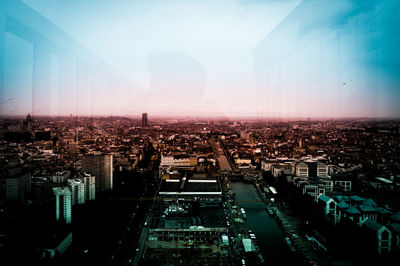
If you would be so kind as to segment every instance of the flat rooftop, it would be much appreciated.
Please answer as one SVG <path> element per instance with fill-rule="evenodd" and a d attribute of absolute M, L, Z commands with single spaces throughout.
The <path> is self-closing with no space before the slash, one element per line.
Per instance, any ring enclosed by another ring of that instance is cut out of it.
<path fill-rule="evenodd" d="M 159 192 L 159 195 L 163 196 L 172 196 L 172 195 L 188 197 L 204 196 L 221 197 L 222 193 L 219 182 L 216 178 L 184 178 L 178 179 L 170 179 L 162 180 Z"/>
<path fill-rule="evenodd" d="M 171 206 L 175 209 L 176 204 L 169 202 L 161 202 L 156 211 L 162 213 L 156 220 L 152 228 L 169 229 L 188 229 L 192 226 L 202 226 L 208 228 L 217 228 L 226 227 L 226 222 L 222 202 L 218 201 L 203 201 L 199 202 L 191 201 L 186 201 L 182 205 L 181 211 L 169 212 Z"/>

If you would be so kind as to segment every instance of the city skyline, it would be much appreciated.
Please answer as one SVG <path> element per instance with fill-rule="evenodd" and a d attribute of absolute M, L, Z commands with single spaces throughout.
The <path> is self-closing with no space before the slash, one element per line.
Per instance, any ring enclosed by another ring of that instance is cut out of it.
<path fill-rule="evenodd" d="M 98 1 L 94 8 L 91 1 L 72 1 L 14 0 L 2 2 L 2 16 L 6 22 L 0 29 L 2 34 L 1 79 L 1 116 L 10 116 L 32 114 L 36 116 L 100 115 L 129 116 L 146 112 L 154 116 L 222 117 L 283 118 L 398 118 L 400 113 L 399 52 L 400 39 L 395 32 L 400 19 L 392 13 L 400 5 L 395 1 L 338 1 L 328 3 L 315 0 L 259 1 L 223 1 L 202 3 L 175 1 L 147 1 L 143 3 L 135 1 Z M 112 19 L 118 13 L 118 19 Z"/>
<path fill-rule="evenodd" d="M 0 161 L 2 165 L 0 179 L 0 221 L 0 252 L 3 264 L 68 265 L 75 263 L 121 265 L 185 265 L 201 261 L 209 265 L 307 265 L 311 264 L 326 265 L 340 263 L 355 264 L 392 265 L 400 256 L 400 185 L 399 148 L 400 120 L 379 121 L 368 119 L 285 121 L 181 119 L 157 119 L 149 112 L 149 126 L 141 125 L 140 115 L 136 120 L 124 117 L 33 117 L 28 115 L 24 120 L 10 118 L 0 119 Z"/>

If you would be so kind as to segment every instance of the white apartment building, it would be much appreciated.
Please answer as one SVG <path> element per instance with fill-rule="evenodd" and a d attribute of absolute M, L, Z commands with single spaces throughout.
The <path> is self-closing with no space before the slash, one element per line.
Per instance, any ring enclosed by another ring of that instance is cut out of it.
<path fill-rule="evenodd" d="M 72 206 L 79 204 L 84 204 L 85 202 L 85 186 L 83 182 L 80 181 L 82 180 L 76 179 L 67 179 L 68 185 L 71 191 Z"/>
<path fill-rule="evenodd" d="M 85 173 L 80 173 L 79 178 L 84 183 L 85 189 L 85 201 L 94 200 L 95 200 L 96 187 L 95 186 L 95 176 L 92 174 L 84 172 Z"/>
<path fill-rule="evenodd" d="M 53 188 L 53 192 L 56 198 L 55 204 L 56 212 L 56 219 L 57 221 L 62 220 L 66 222 L 64 223 L 70 224 L 71 222 L 72 210 L 72 194 L 69 188 L 67 187 L 55 187 L 57 188 Z"/>

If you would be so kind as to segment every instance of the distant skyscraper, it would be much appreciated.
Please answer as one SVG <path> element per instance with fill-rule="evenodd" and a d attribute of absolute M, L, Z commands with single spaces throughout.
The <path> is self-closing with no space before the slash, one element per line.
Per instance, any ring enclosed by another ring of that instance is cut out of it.
<path fill-rule="evenodd" d="M 299 148 L 303 148 L 303 142 L 301 137 L 298 142 Z"/>
<path fill-rule="evenodd" d="M 142 113 L 142 127 L 147 127 L 148 125 L 148 114 L 146 113 Z"/>
<path fill-rule="evenodd" d="M 71 191 L 72 195 L 72 206 L 79 204 L 84 204 L 85 202 L 85 186 L 83 182 L 81 180 L 77 179 L 78 180 L 72 179 L 68 179 L 68 185 Z"/>
<path fill-rule="evenodd" d="M 28 114 L 26 118 L 23 122 L 24 127 L 29 130 L 32 129 L 33 124 L 33 120 L 30 114 Z"/>
<path fill-rule="evenodd" d="M 80 173 L 79 178 L 84 183 L 85 187 L 85 201 L 94 200 L 95 200 L 95 193 L 96 189 L 95 184 L 95 177 L 93 174 L 87 173 Z"/>
<path fill-rule="evenodd" d="M 96 192 L 99 192 L 113 189 L 113 156 L 110 154 L 103 154 L 99 155 L 87 155 L 83 157 L 82 162 L 82 170 L 90 173 L 94 174 L 95 178 L 95 182 Z"/>
<path fill-rule="evenodd" d="M 243 130 L 243 131 L 240 132 L 240 137 L 244 139 L 249 139 L 250 137 L 250 132 L 247 132 Z"/>
<path fill-rule="evenodd" d="M 55 209 L 56 207 L 56 219 L 57 221 L 62 220 L 67 224 L 71 223 L 71 218 L 72 210 L 71 212 L 72 204 L 72 199 L 71 190 L 67 187 L 57 187 L 52 189 L 56 198 Z"/>

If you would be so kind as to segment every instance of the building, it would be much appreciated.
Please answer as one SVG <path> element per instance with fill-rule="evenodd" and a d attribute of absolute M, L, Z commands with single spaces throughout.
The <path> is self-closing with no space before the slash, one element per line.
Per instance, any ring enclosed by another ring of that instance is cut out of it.
<path fill-rule="evenodd" d="M 22 202 L 25 198 L 25 195 L 31 192 L 31 175 L 29 172 L 25 173 L 23 173 L 21 168 L 21 171 L 10 176 L 6 178 L 6 199 L 9 200 L 22 200 Z"/>
<path fill-rule="evenodd" d="M 175 156 L 163 155 L 162 153 L 161 157 L 161 161 L 160 165 L 163 166 L 178 166 L 176 167 L 183 166 L 194 166 L 197 164 L 197 160 L 194 156 L 194 159 L 189 157 L 190 156 Z"/>
<path fill-rule="evenodd" d="M 53 182 L 56 183 L 62 183 L 64 182 L 71 177 L 71 175 L 70 171 L 63 171 L 61 172 L 56 172 L 55 174 L 52 178 Z"/>
<path fill-rule="evenodd" d="M 71 231 L 67 231 L 67 232 L 63 234 L 59 233 L 54 234 L 48 241 L 47 239 L 46 247 L 43 251 L 43 255 L 42 258 L 50 258 L 50 259 L 63 254 L 68 250 L 72 243 L 72 233 Z"/>
<path fill-rule="evenodd" d="M 96 192 L 100 192 L 114 189 L 113 188 L 113 155 L 109 154 L 101 154 L 97 155 L 87 155 L 83 157 L 82 162 L 82 171 L 89 172 L 95 176 L 95 182 Z"/>
<path fill-rule="evenodd" d="M 321 181 L 325 190 L 326 193 L 330 193 L 333 192 L 334 184 L 334 183 L 329 177 L 327 178 L 322 178 Z"/>
<path fill-rule="evenodd" d="M 141 126 L 144 127 L 148 127 L 148 114 L 146 113 L 142 113 L 142 119 Z"/>
<path fill-rule="evenodd" d="M 331 198 L 323 194 L 322 194 L 318 196 L 317 201 L 318 204 L 323 210 L 325 217 L 326 220 L 331 221 L 335 224 L 336 224 L 336 202 Z"/>
<path fill-rule="evenodd" d="M 214 178 L 187 178 L 186 176 L 180 179 L 171 179 L 161 180 L 160 188 L 158 193 L 159 197 L 164 198 L 168 198 L 191 199 L 197 198 L 198 199 L 217 200 L 221 200 L 222 196 L 222 190 L 219 183 L 218 179 Z"/>
<path fill-rule="evenodd" d="M 394 224 L 389 224 L 388 227 L 392 233 L 392 250 L 400 250 L 400 224 L 396 223 L 392 223 Z"/>
<path fill-rule="evenodd" d="M 316 184 L 304 184 L 303 187 L 303 195 L 306 194 L 314 198 L 314 200 L 317 200 L 318 196 L 322 195 L 320 194 L 325 194 L 325 190 L 323 186 L 324 185 Z"/>
<path fill-rule="evenodd" d="M 254 167 L 251 165 L 252 161 L 251 159 L 247 158 L 236 158 L 235 161 L 236 166 L 241 169 L 250 168 Z"/>
<path fill-rule="evenodd" d="M 56 217 L 56 221 L 63 221 L 67 224 L 71 224 L 72 208 L 72 195 L 71 190 L 67 187 L 57 187 L 52 189 L 55 196 L 55 205 Z"/>
<path fill-rule="evenodd" d="M 154 237 L 153 240 L 166 241 L 182 241 L 182 243 L 193 241 L 200 242 L 218 241 L 222 234 L 228 233 L 228 229 L 225 227 L 220 227 L 216 228 L 212 227 L 196 226 L 184 226 L 188 223 L 183 223 L 181 224 L 175 220 L 170 220 L 165 223 L 165 227 L 163 228 L 150 229 L 149 233 Z M 170 224 L 175 224 L 180 224 L 177 226 L 170 226 Z"/>
<path fill-rule="evenodd" d="M 79 174 L 79 179 L 84 183 L 85 191 L 85 201 L 94 200 L 95 200 L 95 194 L 96 190 L 95 183 L 95 176 L 92 174 L 84 172 Z"/>
<path fill-rule="evenodd" d="M 249 139 L 251 134 L 252 133 L 242 130 L 244 131 L 240 131 L 240 137 L 244 139 Z"/>
<path fill-rule="evenodd" d="M 330 168 L 326 165 L 322 163 L 318 163 L 317 166 L 317 176 L 320 177 L 324 177 L 324 178 L 328 177 L 329 169 Z"/>
<path fill-rule="evenodd" d="M 349 178 L 339 177 L 335 177 L 333 178 L 334 184 L 334 189 L 335 191 L 350 192 L 352 189 L 352 182 Z"/>
<path fill-rule="evenodd" d="M 380 224 L 370 219 L 367 219 L 363 222 L 362 227 L 365 232 L 365 238 L 364 244 L 368 247 L 369 251 L 379 254 L 386 254 L 391 251 L 392 239 L 392 233 L 387 227 Z M 370 247 L 374 247 L 371 250 Z"/>
<path fill-rule="evenodd" d="M 23 125 L 25 129 L 29 131 L 30 130 L 32 129 L 34 122 L 30 114 L 28 112 L 28 115 L 27 115 L 25 120 L 23 121 Z"/>
<path fill-rule="evenodd" d="M 308 166 L 307 164 L 303 162 L 300 162 L 296 164 L 295 168 L 295 172 L 297 176 L 302 177 L 308 177 L 309 175 L 309 171 Z"/>
<path fill-rule="evenodd" d="M 80 181 L 82 180 L 76 179 L 69 179 L 68 181 L 68 185 L 71 191 L 72 206 L 85 203 L 85 186 L 83 182 Z"/>
<path fill-rule="evenodd" d="M 148 228 L 147 249 L 144 257 L 144 261 L 154 261 L 155 257 L 158 265 L 163 265 L 163 262 L 172 260 L 171 252 L 189 260 L 181 264 L 188 264 L 195 259 L 200 259 L 204 261 L 209 265 L 220 265 L 222 260 L 222 265 L 228 265 L 227 261 L 229 257 L 228 250 L 229 240 L 226 238 L 229 232 L 223 206 L 221 188 L 217 179 L 213 178 L 190 178 L 185 175 L 185 177 L 174 179 L 161 180 L 160 190 L 158 194 L 158 202 L 155 213 L 157 217 L 145 223 Z M 190 247 L 191 257 L 184 256 L 189 249 Z M 217 257 L 207 255 L 214 253 Z M 175 262 L 168 265 L 175 265 Z"/>
<path fill-rule="evenodd" d="M 243 238 L 242 241 L 243 246 L 244 250 L 246 253 L 249 252 L 256 252 L 256 249 L 254 244 L 252 240 L 253 239 L 247 238 Z"/>
<path fill-rule="evenodd" d="M 391 212 L 382 207 L 379 207 L 377 203 L 373 200 L 369 198 L 365 199 L 355 195 L 351 196 L 335 196 L 333 199 L 337 202 L 336 209 L 336 222 L 340 222 L 345 220 L 349 222 L 357 224 L 360 226 L 368 219 L 381 224 L 385 224 L 389 223 Z"/>

